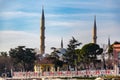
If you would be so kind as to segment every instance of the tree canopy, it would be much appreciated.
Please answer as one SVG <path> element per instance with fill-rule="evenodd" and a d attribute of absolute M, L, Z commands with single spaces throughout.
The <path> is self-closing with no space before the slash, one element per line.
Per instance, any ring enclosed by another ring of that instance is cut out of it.
<path fill-rule="evenodd" d="M 11 66 L 11 62 L 10 58 L 7 54 L 7 52 L 0 52 L 0 76 L 2 76 L 2 73 L 10 72 Z"/>
<path fill-rule="evenodd" d="M 78 56 L 76 52 L 76 48 L 82 44 L 83 43 L 81 43 L 73 37 L 72 38 L 69 42 L 66 54 L 64 55 L 65 57 L 66 62 L 67 60 L 68 65 L 75 66 L 77 63 Z"/>
<path fill-rule="evenodd" d="M 12 48 L 9 52 L 10 57 L 13 59 L 13 65 L 14 67 L 17 66 L 22 70 L 26 71 L 30 71 L 33 70 L 34 65 L 34 61 L 36 60 L 35 54 L 36 54 L 34 50 L 35 49 L 29 48 L 24 47 L 26 46 L 18 46 L 17 48 L 13 49 Z M 18 70 L 19 70 L 19 69 L 18 68 Z"/>
<path fill-rule="evenodd" d="M 0 52 L 0 55 L 6 57 L 8 56 L 7 52 Z"/>
<path fill-rule="evenodd" d="M 104 49 L 100 48 L 98 44 L 90 43 L 85 45 L 84 45 L 81 50 L 81 54 L 83 54 L 83 58 L 82 61 L 87 64 L 89 65 L 90 62 L 93 62 L 94 66 L 97 60 L 97 55 L 98 55 L 102 54 L 103 50 Z"/>

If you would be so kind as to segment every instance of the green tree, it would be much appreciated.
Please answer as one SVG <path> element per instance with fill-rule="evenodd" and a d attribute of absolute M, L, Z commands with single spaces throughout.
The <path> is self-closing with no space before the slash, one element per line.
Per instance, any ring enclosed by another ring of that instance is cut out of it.
<path fill-rule="evenodd" d="M 108 51 L 107 52 L 109 56 L 108 60 L 109 59 L 112 57 L 113 57 L 113 45 L 115 44 L 120 44 L 120 42 L 116 41 L 112 44 L 112 45 L 108 46 Z"/>
<path fill-rule="evenodd" d="M 53 58 L 59 59 L 59 57 L 57 53 L 58 53 L 60 52 L 56 49 L 58 48 L 52 47 L 50 48 L 53 50 L 50 55 L 50 57 L 55 57 Z"/>
<path fill-rule="evenodd" d="M 95 64 L 97 61 L 97 55 L 98 55 L 102 54 L 103 50 L 103 49 L 99 47 L 99 45 L 93 43 L 89 43 L 89 44 L 84 45 L 81 50 L 81 54 L 83 54 L 83 59 L 82 60 L 84 64 L 84 66 L 90 66 L 88 65 L 92 62 L 93 63 L 95 68 L 96 68 Z"/>
<path fill-rule="evenodd" d="M 108 55 L 108 59 L 109 61 L 112 56 L 113 58 L 113 45 L 111 45 L 108 47 L 108 51 L 107 52 L 109 56 Z"/>
<path fill-rule="evenodd" d="M 77 59 L 76 64 L 80 63 L 82 61 L 83 55 L 81 52 L 81 49 L 76 49 L 75 52 L 77 56 Z"/>
<path fill-rule="evenodd" d="M 112 45 L 108 46 L 108 52 L 109 56 L 113 55 L 113 45 L 115 44 L 120 44 L 120 42 L 116 41 L 112 44 Z"/>
<path fill-rule="evenodd" d="M 108 61 L 111 61 L 111 59 L 113 59 L 114 52 L 113 51 L 113 45 L 116 44 L 120 44 L 120 42 L 116 41 L 114 43 L 109 46 L 108 47 L 108 52 L 107 50 L 108 56 Z M 109 62 L 107 66 L 107 68 L 112 69 L 113 69 L 113 64 L 112 66 L 111 62 Z"/>
<path fill-rule="evenodd" d="M 7 57 L 7 55 L 8 57 L 7 52 L 0 52 L 1 56 Z"/>
<path fill-rule="evenodd" d="M 10 75 L 11 64 L 11 60 L 9 56 L 8 57 L 7 52 L 0 52 L 1 56 L 0 54 L 0 75 L 1 77 L 2 73 L 8 73 L 8 71 Z"/>
<path fill-rule="evenodd" d="M 49 58 L 54 59 L 54 62 L 55 66 L 54 66 L 57 71 L 57 67 L 62 67 L 63 65 L 63 61 L 59 60 L 60 56 L 59 58 L 58 53 L 61 53 L 56 49 L 58 48 L 52 47 L 50 48 L 53 50 L 50 55 Z"/>
<path fill-rule="evenodd" d="M 78 40 L 76 40 L 73 36 L 72 38 L 69 42 L 66 54 L 64 54 L 66 62 L 69 64 L 67 65 L 74 66 L 74 68 L 77 64 L 77 59 L 78 57 L 76 51 L 77 53 L 76 48 L 82 44 L 83 43 L 78 42 Z"/>
<path fill-rule="evenodd" d="M 12 48 L 9 52 L 9 54 L 13 61 L 13 64 L 14 68 L 18 67 L 20 67 L 16 69 L 20 70 L 29 71 L 33 70 L 34 65 L 34 61 L 36 60 L 35 54 L 36 54 L 34 50 L 35 49 L 29 48 L 25 48 L 25 46 L 18 46 L 17 48 L 13 49 Z"/>

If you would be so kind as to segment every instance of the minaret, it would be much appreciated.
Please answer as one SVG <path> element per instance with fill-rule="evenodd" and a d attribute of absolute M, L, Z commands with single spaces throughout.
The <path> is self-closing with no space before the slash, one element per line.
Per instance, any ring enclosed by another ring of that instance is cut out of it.
<path fill-rule="evenodd" d="M 63 48 L 63 37 L 61 40 L 61 48 Z"/>
<path fill-rule="evenodd" d="M 40 39 L 41 41 L 40 50 L 40 54 L 44 54 L 45 52 L 45 19 L 44 12 L 44 8 L 42 6 L 42 10 L 41 21 L 41 29 L 40 27 L 41 33 Z"/>
<path fill-rule="evenodd" d="M 108 46 L 109 48 L 111 44 L 110 43 L 110 37 L 108 37 Z"/>
<path fill-rule="evenodd" d="M 95 43 L 96 45 L 97 41 L 97 33 L 96 20 L 96 16 L 94 16 L 94 22 L 93 33 L 92 32 L 93 38 L 92 43 Z"/>

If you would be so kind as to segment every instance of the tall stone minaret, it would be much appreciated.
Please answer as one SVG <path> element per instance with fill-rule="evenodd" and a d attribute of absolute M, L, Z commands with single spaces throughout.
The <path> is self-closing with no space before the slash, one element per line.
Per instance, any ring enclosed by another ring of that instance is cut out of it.
<path fill-rule="evenodd" d="M 63 37 L 61 40 L 61 48 L 63 48 Z"/>
<path fill-rule="evenodd" d="M 108 37 L 108 46 L 109 48 L 111 44 L 110 43 L 110 37 Z"/>
<path fill-rule="evenodd" d="M 97 41 L 97 33 L 96 20 L 96 16 L 94 16 L 94 23 L 92 36 L 93 37 L 92 42 L 93 43 L 95 43 L 96 45 Z"/>
<path fill-rule="evenodd" d="M 42 6 L 42 10 L 41 21 L 41 29 L 40 27 L 41 33 L 40 39 L 41 41 L 40 50 L 40 54 L 44 54 L 45 52 L 45 19 L 44 12 L 44 8 Z"/>

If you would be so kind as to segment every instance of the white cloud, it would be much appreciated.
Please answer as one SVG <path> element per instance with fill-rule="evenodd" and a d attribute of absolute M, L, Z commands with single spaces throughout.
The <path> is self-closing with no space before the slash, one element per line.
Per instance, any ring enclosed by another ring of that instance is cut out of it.
<path fill-rule="evenodd" d="M 0 52 L 3 51 L 8 51 L 11 49 L 9 48 L 14 48 L 18 46 L 24 46 L 32 48 L 38 48 L 38 50 L 40 46 L 40 42 L 39 38 L 40 40 L 39 34 L 35 34 L 27 32 L 21 31 L 0 31 L 0 39 L 1 37 L 0 42 Z M 46 53 L 50 53 L 51 51 L 51 49 L 49 48 L 54 47 L 60 47 L 60 43 L 61 37 L 57 36 L 50 35 L 46 35 L 45 41 L 46 43 L 45 42 L 46 49 Z M 66 40 L 65 41 L 66 43 Z"/>
<path fill-rule="evenodd" d="M 47 22 L 49 26 L 55 27 L 59 26 L 58 27 L 60 26 L 65 27 L 77 27 L 81 25 L 82 26 L 86 24 L 80 24 L 84 21 L 63 21 L 65 22 L 61 21 L 50 21 L 48 22 Z"/>
<path fill-rule="evenodd" d="M 107 37 L 110 36 L 113 43 L 116 40 L 120 40 L 119 35 L 119 26 L 120 24 L 116 23 L 114 23 L 113 19 L 116 15 L 112 13 L 107 12 L 107 11 L 102 13 L 102 12 L 100 13 L 96 11 L 94 11 L 90 13 L 80 13 L 80 10 L 79 13 L 69 13 L 71 14 L 66 13 L 62 14 L 58 13 L 54 14 L 50 13 L 46 13 L 50 11 L 46 9 L 53 9 L 53 10 L 58 8 L 58 11 L 60 7 L 70 7 L 72 11 L 72 8 L 80 9 L 97 9 L 95 10 L 104 9 L 111 9 L 116 8 L 117 5 L 111 3 L 113 1 L 107 0 L 102 0 L 94 2 L 92 1 L 88 2 L 76 1 L 63 1 L 63 2 L 59 0 L 61 2 L 58 4 L 56 2 L 52 1 L 49 3 L 45 3 L 49 5 L 47 5 L 45 6 L 46 14 L 45 12 L 46 20 L 46 29 L 53 27 L 58 27 L 62 26 L 64 28 L 70 29 L 70 31 L 66 30 L 58 32 L 60 34 L 64 33 L 64 31 L 67 33 L 62 36 L 57 34 L 56 33 L 55 31 L 51 31 L 54 33 L 53 35 L 49 34 L 49 30 L 47 33 L 46 38 L 46 51 L 48 54 L 51 50 L 49 49 L 52 47 L 60 47 L 60 40 L 63 36 L 65 48 L 68 43 L 68 42 L 71 38 L 71 36 L 73 36 L 81 42 L 85 44 L 86 43 L 88 43 L 92 41 L 92 31 L 94 15 L 98 16 L 97 17 L 98 38 L 98 43 L 107 43 Z M 39 48 L 40 42 L 39 38 L 39 34 L 37 34 L 21 31 L 0 31 L 0 51 L 7 51 L 11 48 L 12 48 L 16 47 L 20 45 L 24 45 L 28 47 Z M 11 10 L 7 10 L 6 12 L 2 12 L 0 13 L 0 17 L 5 18 L 3 19 L 21 18 L 23 19 L 27 17 L 33 18 L 34 17 L 38 19 L 41 15 L 41 11 L 40 13 L 36 11 L 37 12 L 28 12 L 18 11 L 18 9 L 22 8 L 21 4 L 18 8 L 12 9 L 10 6 Z M 31 19 L 29 19 L 28 23 L 31 25 L 30 23 L 34 22 L 37 22 L 35 18 L 35 20 Z M 35 32 L 35 28 L 38 26 L 33 26 L 34 31 L 32 32 Z M 3 24 L 9 26 L 11 24 L 7 25 L 7 22 L 3 22 L 6 24 Z M 23 8 L 26 8 L 25 5 L 23 4 Z M 102 4 L 100 3 L 101 1 L 105 3 Z M 15 23 L 13 22 L 13 24 L 17 24 Z M 18 27 L 20 26 L 16 26 L 14 27 Z M 76 20 L 74 19 L 77 18 Z M 109 3 L 107 3 L 108 1 Z M 14 5 L 13 7 L 15 7 Z M 22 22 L 21 24 L 23 24 Z M 38 23 L 34 23 L 36 24 Z M 32 25 L 34 25 L 33 23 Z M 28 7 L 29 9 L 29 6 Z M 34 10 L 34 7 L 33 8 Z"/>
<path fill-rule="evenodd" d="M 53 19 L 57 20 L 58 18 L 61 19 L 65 19 L 66 20 L 68 18 L 72 18 L 70 19 L 74 18 L 72 19 L 77 18 L 78 18 L 82 19 L 87 18 L 88 21 L 89 19 L 89 18 L 94 16 L 95 14 L 97 16 L 105 19 L 106 18 L 112 18 L 116 16 L 115 14 L 111 13 L 78 13 L 66 14 L 68 13 L 62 14 L 53 14 L 45 13 L 45 15 L 46 19 L 51 20 L 51 19 L 55 20 Z M 35 18 L 36 18 L 36 19 L 41 17 L 41 13 L 36 13 L 38 12 L 34 13 L 36 12 L 30 12 L 16 11 L 12 11 L 8 12 L 2 12 L 1 11 L 0 16 L 2 19 L 6 19 L 19 18 L 23 18 L 27 17 L 32 18 L 30 17 Z"/>
<path fill-rule="evenodd" d="M 3 17 L 5 19 L 17 18 L 22 17 L 40 17 L 40 14 L 36 13 L 31 13 L 19 11 L 14 11 L 10 12 L 1 12 L 0 15 L 1 13 L 0 17 Z"/>
<path fill-rule="evenodd" d="M 0 52 L 3 51 L 8 51 L 11 49 L 9 48 L 14 48 L 18 46 L 24 46 L 34 48 L 39 48 L 40 45 L 39 34 L 38 35 L 36 34 L 26 32 L 20 31 L 0 31 L 0 39 L 1 37 L 0 41 L 0 45 L 1 43 L 0 48 Z M 61 42 L 61 38 L 60 36 L 50 35 L 46 35 L 45 41 L 46 43 L 45 42 L 46 49 L 46 53 L 50 53 L 52 50 L 49 48 L 54 47 L 59 48 L 61 43 L 60 40 Z M 64 43 L 64 47 L 66 48 L 68 43 L 72 36 L 70 35 L 65 36 L 67 35 L 63 36 Z M 78 39 L 74 34 L 73 36 Z"/>
<path fill-rule="evenodd" d="M 102 10 L 107 9 L 112 9 L 119 8 L 119 5 L 120 1 L 110 0 L 95 0 L 97 1 L 93 0 L 89 0 L 91 1 L 67 1 L 64 3 L 68 5 L 65 5 L 72 8 L 80 8 L 91 9 L 95 10 L 102 9 Z"/>
<path fill-rule="evenodd" d="M 26 47 L 39 48 L 40 44 L 39 35 L 39 33 L 37 34 L 21 31 L 0 31 L 0 45 L 1 43 L 0 47 L 0 51 L 9 51 L 10 48 L 14 48 L 20 45 L 25 45 Z M 73 36 L 79 41 L 83 43 L 83 45 L 92 41 L 92 27 L 93 25 L 89 25 L 87 26 L 91 26 L 91 28 L 90 29 L 84 28 L 86 29 L 81 29 L 81 26 L 80 28 L 78 27 L 72 30 L 71 31 L 70 33 L 66 34 L 64 34 L 64 36 L 57 35 L 53 34 L 54 35 L 49 34 L 46 32 L 47 33 L 46 36 L 45 40 L 46 42 L 45 47 L 46 45 L 46 53 L 49 53 L 53 50 L 49 49 L 52 47 L 56 47 L 59 48 L 60 46 L 60 41 L 62 36 L 64 40 L 64 47 L 67 47 L 67 45 L 72 36 Z M 109 35 L 111 38 L 111 43 L 112 43 L 117 40 L 120 40 L 119 35 L 119 24 L 117 24 L 113 22 L 107 22 L 107 23 L 105 22 L 104 24 L 100 23 L 97 23 L 98 38 L 97 39 L 98 44 L 107 44 L 107 39 Z M 84 23 L 81 23 L 81 25 L 84 24 L 82 25 L 86 24 L 86 22 L 82 22 Z M 110 27 L 105 27 L 108 26 Z"/>
<path fill-rule="evenodd" d="M 0 39 L 1 37 L 0 42 L 1 45 L 0 46 L 0 51 L 8 51 L 11 49 L 9 48 L 14 48 L 18 46 L 24 46 L 31 47 L 35 48 L 39 46 L 38 40 L 39 42 L 38 38 L 39 39 L 38 35 L 33 34 L 21 31 L 0 31 Z"/>

